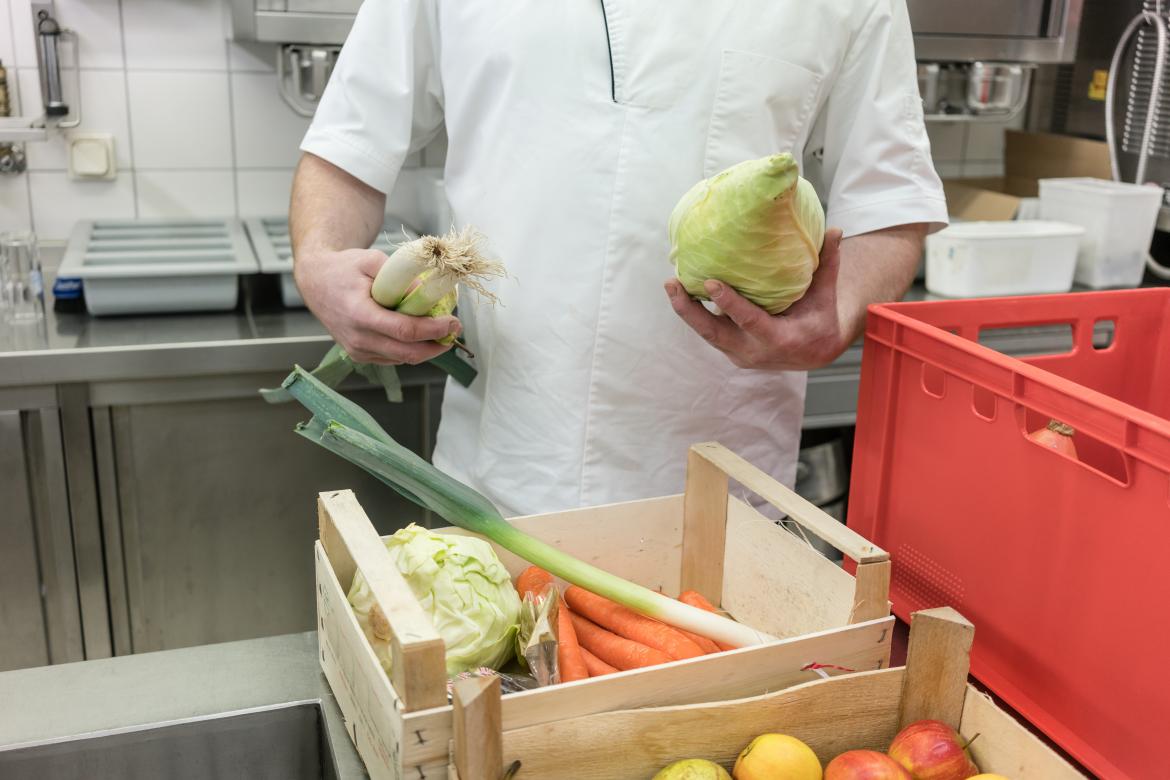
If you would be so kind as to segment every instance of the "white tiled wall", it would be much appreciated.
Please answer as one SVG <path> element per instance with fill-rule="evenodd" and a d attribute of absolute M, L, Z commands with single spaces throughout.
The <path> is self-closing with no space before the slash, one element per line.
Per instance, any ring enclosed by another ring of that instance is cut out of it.
<path fill-rule="evenodd" d="M 32 227 L 43 241 L 62 240 L 77 219 L 283 215 L 287 210 L 293 170 L 299 155 L 297 147 L 309 121 L 289 109 L 278 95 L 272 46 L 228 41 L 228 16 L 223 0 L 55 0 L 60 22 L 79 33 L 82 131 L 112 134 L 119 169 L 116 181 L 73 181 L 68 177 L 65 136 L 26 145 L 29 172 L 19 176 L 0 175 L 0 230 Z M 8 70 L 14 108 L 29 114 L 40 112 L 40 95 L 29 0 L 0 0 L 0 60 Z M 420 198 L 429 203 L 438 168 L 422 169 L 422 157 L 411 160 L 387 206 L 416 225 L 428 222 Z M 445 149 L 441 140 L 426 151 L 426 164 L 441 167 Z M 71 72 L 65 75 L 66 98 L 75 106 Z"/>

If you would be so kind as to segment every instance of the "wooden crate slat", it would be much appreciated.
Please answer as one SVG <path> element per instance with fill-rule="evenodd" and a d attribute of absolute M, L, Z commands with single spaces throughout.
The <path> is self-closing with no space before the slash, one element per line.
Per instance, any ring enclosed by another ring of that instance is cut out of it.
<path fill-rule="evenodd" d="M 782 529 L 744 502 L 734 497 L 728 501 L 728 534 L 724 566 L 722 606 L 737 620 L 778 637 L 790 637 L 848 624 L 854 603 L 857 585 L 855 579 L 796 536 Z"/>
<path fill-rule="evenodd" d="M 505 730 L 535 727 L 547 722 L 605 712 L 653 706 L 724 700 L 754 695 L 761 691 L 781 689 L 817 678 L 814 672 L 802 670 L 811 663 L 831 664 L 859 671 L 888 668 L 894 619 L 887 618 L 758 647 L 573 683 L 552 689 L 521 692 L 503 697 L 503 721 Z M 408 758 L 426 764 L 445 756 L 452 734 L 451 711 L 443 709 L 407 715 L 406 731 L 412 734 L 424 727 L 425 743 L 407 745 Z"/>
<path fill-rule="evenodd" d="M 680 590 L 696 590 L 713 603 L 718 604 L 723 590 L 724 555 L 726 544 L 728 501 L 728 474 L 694 448 L 688 452 L 683 520 L 683 540 Z"/>
<path fill-rule="evenodd" d="M 918 612 L 912 615 L 910 639 L 907 650 L 907 673 L 900 705 L 900 723 L 902 727 L 922 719 L 938 720 L 958 728 L 961 718 L 969 669 L 969 653 L 974 639 L 974 626 L 951 607 L 942 607 Z"/>
<path fill-rule="evenodd" d="M 1031 732 L 1002 710 L 985 694 L 968 685 L 965 696 L 960 732 L 967 740 L 979 736 L 970 746 L 970 753 L 982 772 L 999 774 L 1009 778 L 1042 778 L 1046 780 L 1083 780 L 1083 775 L 1061 756 L 1051 749 Z"/>
<path fill-rule="evenodd" d="M 504 763 L 521 759 L 523 776 L 535 780 L 563 777 L 564 767 L 572 767 L 574 780 L 615 780 L 615 769 L 620 767 L 621 777 L 650 777 L 670 762 L 685 757 L 703 757 L 730 766 L 739 751 L 757 735 L 774 731 L 789 734 L 810 744 L 824 763 L 847 749 L 862 748 L 884 750 L 897 731 L 897 704 L 901 686 L 902 669 L 847 676 L 808 684 L 769 695 L 736 701 L 598 714 L 504 733 Z"/>
<path fill-rule="evenodd" d="M 392 665 L 391 675 L 395 690 L 407 711 L 445 705 L 447 701 L 445 649 L 441 638 L 397 568 L 352 491 L 347 490 L 320 494 L 320 523 L 325 527 L 320 536 L 336 549 L 338 543 L 345 548 L 354 567 L 363 573 L 379 608 L 386 617 L 386 626 L 390 633 Z"/>
<path fill-rule="evenodd" d="M 828 515 L 821 509 L 780 484 L 769 475 L 727 448 L 716 443 L 694 444 L 692 450 L 719 467 L 732 478 L 782 511 L 790 518 L 858 563 L 889 560 L 889 554 Z"/>

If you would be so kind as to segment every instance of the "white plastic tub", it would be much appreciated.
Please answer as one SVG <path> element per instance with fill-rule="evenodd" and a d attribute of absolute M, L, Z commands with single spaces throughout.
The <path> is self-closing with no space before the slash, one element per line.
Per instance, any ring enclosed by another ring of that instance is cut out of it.
<path fill-rule="evenodd" d="M 245 220 L 244 225 L 255 251 L 261 273 L 279 275 L 282 305 L 286 308 L 304 308 L 305 304 L 293 277 L 293 259 L 287 217 L 255 218 Z M 376 239 L 373 247 L 388 254 L 394 251 L 396 241 L 417 237 L 421 234 L 395 215 L 388 215 L 383 230 Z"/>
<path fill-rule="evenodd" d="M 1075 282 L 1091 288 L 1136 287 L 1141 283 L 1147 256 L 1163 197 L 1161 188 L 1092 178 L 1061 178 L 1039 180 L 1041 218 L 1080 225 L 1085 228 L 1078 252 L 1075 275 Z"/>
<path fill-rule="evenodd" d="M 93 316 L 234 310 L 238 303 L 240 276 L 258 272 L 257 262 L 241 224 L 235 219 L 207 220 L 80 221 L 74 227 L 57 274 L 59 278 L 80 278 L 83 283 L 87 311 Z"/>
<path fill-rule="evenodd" d="M 1067 292 L 1072 286 L 1079 241 L 1085 230 L 1079 226 L 1055 222 L 1021 220 L 958 223 L 928 237 L 926 244 L 926 286 L 929 292 L 942 296 L 960 298 Z"/>

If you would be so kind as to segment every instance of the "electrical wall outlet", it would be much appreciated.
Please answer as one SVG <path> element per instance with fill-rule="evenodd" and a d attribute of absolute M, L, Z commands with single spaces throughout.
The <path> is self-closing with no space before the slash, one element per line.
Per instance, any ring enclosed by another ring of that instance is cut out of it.
<path fill-rule="evenodd" d="M 77 180 L 111 180 L 116 178 L 117 168 L 114 150 L 114 140 L 112 134 L 92 133 L 71 133 L 67 135 L 69 173 L 71 178 Z"/>

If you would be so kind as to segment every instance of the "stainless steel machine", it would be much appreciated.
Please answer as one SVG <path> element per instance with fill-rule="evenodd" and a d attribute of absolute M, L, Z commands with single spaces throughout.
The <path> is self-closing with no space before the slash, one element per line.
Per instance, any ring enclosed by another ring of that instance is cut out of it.
<path fill-rule="evenodd" d="M 230 0 L 232 35 L 235 39 L 279 44 L 277 64 L 280 95 L 293 110 L 304 116 L 311 116 L 328 80 L 340 49 L 349 31 L 362 0 Z"/>
<path fill-rule="evenodd" d="M 1078 30 L 1080 26 L 1082 0 L 983 0 L 977 4 L 964 0 L 908 0 L 907 4 L 914 35 L 916 54 L 920 60 L 945 61 L 994 61 L 1040 63 L 1070 62 L 1076 49 Z"/>
<path fill-rule="evenodd" d="M 1003 121 L 1025 110 L 1034 71 L 1039 64 L 1072 62 L 1081 21 L 1082 0 L 984 0 L 975 12 L 966 0 L 907 0 L 919 69 L 919 84 L 928 121 Z"/>
<path fill-rule="evenodd" d="M 983 0 L 974 12 L 969 0 L 907 0 L 918 58 L 925 63 L 920 73 L 924 97 L 928 96 L 928 112 L 953 121 L 958 118 L 1003 118 L 1021 110 L 1026 103 L 1032 70 L 1037 63 L 1071 62 L 1076 46 L 1082 0 Z M 282 97 L 299 113 L 310 115 L 327 81 L 340 46 L 348 33 L 361 0 L 230 0 L 234 38 L 280 44 L 278 59 Z"/>

